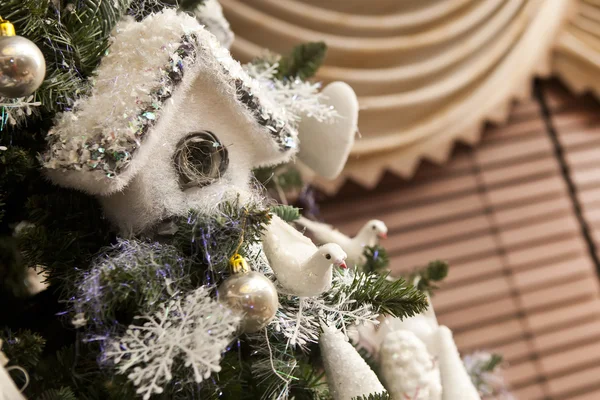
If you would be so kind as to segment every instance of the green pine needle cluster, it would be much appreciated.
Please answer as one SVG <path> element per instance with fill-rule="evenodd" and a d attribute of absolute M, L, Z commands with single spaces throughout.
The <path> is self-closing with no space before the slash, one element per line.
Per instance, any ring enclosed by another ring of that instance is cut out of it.
<path fill-rule="evenodd" d="M 41 394 L 39 398 L 41 400 L 77 400 L 77 398 L 73 392 L 69 387 L 62 387 L 58 389 L 50 389 Z"/>
<path fill-rule="evenodd" d="M 293 164 L 289 163 L 276 166 L 258 168 L 253 171 L 255 179 L 262 185 L 265 187 L 269 195 L 270 196 L 281 201 L 289 193 L 300 190 L 304 186 L 304 182 L 298 169 Z"/>
<path fill-rule="evenodd" d="M 417 290 L 402 278 L 394 280 L 387 279 L 389 274 L 367 273 L 357 272 L 351 285 L 344 291 L 345 295 L 349 295 L 358 305 L 366 303 L 371 304 L 377 313 L 400 318 L 405 318 L 410 317 L 425 311 L 429 305 L 425 294 Z"/>
<path fill-rule="evenodd" d="M 54 1 L 26 0 L 8 0 L 0 2 L 0 16 L 13 23 L 18 34 L 26 37 L 33 41 L 41 50 L 47 63 L 47 74 L 42 86 L 35 92 L 35 101 L 42 102 L 37 110 L 40 115 L 52 114 L 72 105 L 75 99 L 89 90 L 90 85 L 87 80 L 108 48 L 110 31 L 127 10 L 131 0 L 100 1 L 96 0 Z"/>
<path fill-rule="evenodd" d="M 193 289 L 190 277 L 191 261 L 184 257 L 173 247 L 165 244 L 153 243 L 136 240 L 119 240 L 116 244 L 105 250 L 92 266 L 90 270 L 83 273 L 81 279 L 72 286 L 74 293 L 70 297 L 73 308 L 73 313 L 86 319 L 88 323 L 99 328 L 110 327 L 118 321 L 123 328 L 131 322 L 136 315 L 153 311 L 147 305 L 155 305 L 170 299 L 174 293 L 187 291 Z"/>
<path fill-rule="evenodd" d="M 271 208 L 271 212 L 276 215 L 283 220 L 289 223 L 295 221 L 299 219 L 301 215 L 299 208 L 287 205 L 278 205 Z"/>
<path fill-rule="evenodd" d="M 19 365 L 25 368 L 29 368 L 33 367 L 38 363 L 45 345 L 46 340 L 38 334 L 34 333 L 29 330 L 22 330 L 15 333 L 9 329 L 0 330 L 0 338 L 3 342 L 0 349 L 8 358 L 11 365 Z"/>
<path fill-rule="evenodd" d="M 282 56 L 279 61 L 279 66 L 276 77 L 279 79 L 293 79 L 297 77 L 303 80 L 313 77 L 323 62 L 325 58 L 327 47 L 324 42 L 311 42 L 309 43 L 301 44 L 293 48 L 290 54 Z"/>
<path fill-rule="evenodd" d="M 366 272 L 377 272 L 382 273 L 388 269 L 390 261 L 389 262 L 389 257 L 385 248 L 379 245 L 373 246 L 365 246 L 363 253 L 366 261 L 361 267 L 362 270 Z"/>
<path fill-rule="evenodd" d="M 503 363 L 503 356 L 499 354 L 495 354 L 491 354 L 491 356 L 488 362 L 484 364 L 480 367 L 482 372 L 492 372 Z"/>
<path fill-rule="evenodd" d="M 422 291 L 426 292 L 431 295 L 439 287 L 435 284 L 446 278 L 449 268 L 448 262 L 436 260 L 430 262 L 427 266 L 415 269 L 409 279 L 412 283 L 418 278 L 417 288 Z"/>
<path fill-rule="evenodd" d="M 386 392 L 381 392 L 383 393 L 378 393 L 370 394 L 367 396 L 362 396 L 353 398 L 352 400 L 390 400 L 390 395 Z"/>
<path fill-rule="evenodd" d="M 260 242 L 260 237 L 271 218 L 269 209 L 257 204 L 241 205 L 239 199 L 232 202 L 223 202 L 214 214 L 208 216 L 196 211 L 190 211 L 189 216 L 184 218 L 178 218 L 172 222 L 177 230 L 173 237 L 161 238 L 168 240 L 186 256 L 190 257 L 196 265 L 218 273 L 228 273 L 229 258 L 238 251 L 243 257 L 248 254 L 247 250 L 250 245 Z"/>

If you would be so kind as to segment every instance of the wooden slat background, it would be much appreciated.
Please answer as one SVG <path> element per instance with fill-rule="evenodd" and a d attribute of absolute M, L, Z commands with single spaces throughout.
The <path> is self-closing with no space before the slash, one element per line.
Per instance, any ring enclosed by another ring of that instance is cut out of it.
<path fill-rule="evenodd" d="M 336 196 L 322 203 L 322 217 L 348 234 L 353 234 L 369 218 L 383 219 L 390 229 L 389 239 L 383 243 L 392 257 L 392 271 L 399 273 L 438 258 L 451 261 L 450 275 L 432 301 L 441 322 L 451 328 L 461 351 L 488 350 L 502 352 L 510 364 L 505 375 L 518 399 L 530 399 L 600 399 L 600 302 L 597 269 L 596 244 L 600 244 L 600 105 L 588 98 L 574 98 L 555 82 L 540 84 L 532 101 L 515 105 L 507 125 L 487 128 L 482 141 L 476 149 L 458 148 L 448 166 L 423 165 L 413 180 L 406 182 L 392 176 L 386 176 L 379 188 L 371 193 L 349 183 Z"/>

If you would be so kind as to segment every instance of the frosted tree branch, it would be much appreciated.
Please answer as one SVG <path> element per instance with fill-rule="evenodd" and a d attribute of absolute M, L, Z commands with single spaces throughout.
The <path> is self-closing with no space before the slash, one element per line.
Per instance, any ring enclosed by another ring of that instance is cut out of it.
<path fill-rule="evenodd" d="M 265 88 L 264 95 L 270 97 L 272 104 L 279 106 L 281 113 L 286 115 L 288 120 L 293 120 L 298 121 L 305 116 L 326 123 L 332 123 L 340 116 L 333 107 L 323 103 L 326 98 L 320 91 L 321 83 L 313 83 L 299 79 L 288 80 L 290 79 L 280 80 L 275 77 L 278 67 L 278 63 L 270 64 L 249 64 L 244 65 L 244 68 L 249 75 L 261 82 L 262 86 Z"/>

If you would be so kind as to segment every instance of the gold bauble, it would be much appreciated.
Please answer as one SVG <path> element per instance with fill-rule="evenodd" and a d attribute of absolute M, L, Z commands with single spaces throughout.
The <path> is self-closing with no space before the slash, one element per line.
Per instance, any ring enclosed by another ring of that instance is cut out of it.
<path fill-rule="evenodd" d="M 42 83 L 44 79 L 46 71 L 46 65 L 44 57 L 39 48 L 31 41 L 21 36 L 0 36 L 0 97 L 16 98 L 28 96 L 37 90 Z"/>
<path fill-rule="evenodd" d="M 259 331 L 267 325 L 275 315 L 278 308 L 278 294 L 276 289 L 272 282 L 262 274 L 258 272 L 249 272 L 235 273 L 224 281 L 218 288 L 218 298 L 232 309 L 243 314 L 242 321 L 242 330 L 246 333 L 251 333 Z"/>

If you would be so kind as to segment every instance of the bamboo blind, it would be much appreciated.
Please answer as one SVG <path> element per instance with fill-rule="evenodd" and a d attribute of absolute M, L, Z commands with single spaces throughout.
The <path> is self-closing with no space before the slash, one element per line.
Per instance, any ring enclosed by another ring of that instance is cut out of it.
<path fill-rule="evenodd" d="M 333 198 L 326 200 L 322 206 L 323 218 L 347 233 L 353 235 L 367 219 L 376 218 L 384 220 L 390 229 L 389 238 L 384 244 L 392 257 L 392 271 L 399 273 L 437 258 L 447 259 L 451 264 L 450 274 L 433 299 L 440 323 L 449 326 L 462 353 L 480 350 L 500 351 L 509 363 L 505 376 L 518 399 L 600 400 L 600 298 L 596 271 L 598 267 L 596 248 L 600 243 L 600 106 L 589 99 L 575 99 L 555 83 L 542 83 L 532 100 L 515 106 L 506 125 L 487 128 L 480 146 L 475 149 L 460 148 L 446 167 L 423 166 L 412 181 L 406 182 L 387 175 L 378 189 L 370 193 L 349 183 Z"/>

